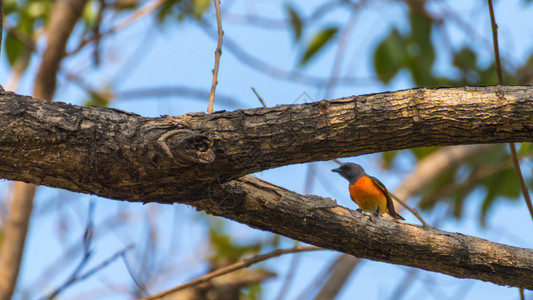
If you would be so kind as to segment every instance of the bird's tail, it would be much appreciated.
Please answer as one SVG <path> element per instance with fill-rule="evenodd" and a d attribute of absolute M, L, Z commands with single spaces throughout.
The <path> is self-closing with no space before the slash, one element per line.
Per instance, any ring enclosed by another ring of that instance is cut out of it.
<path fill-rule="evenodd" d="M 393 218 L 397 220 L 405 220 L 403 217 L 398 214 L 399 213 L 394 212 Z"/>

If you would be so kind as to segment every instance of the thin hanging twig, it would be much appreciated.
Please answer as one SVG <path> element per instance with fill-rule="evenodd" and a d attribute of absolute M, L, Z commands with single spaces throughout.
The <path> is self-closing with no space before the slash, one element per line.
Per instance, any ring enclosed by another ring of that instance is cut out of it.
<path fill-rule="evenodd" d="M 417 210 L 412 208 L 393 194 L 391 193 L 392 198 L 402 205 L 405 208 L 411 212 L 424 226 L 429 227 L 430 227 L 424 220 L 418 212 Z"/>
<path fill-rule="evenodd" d="M 488 0 L 488 4 L 490 15 L 492 31 L 493 39 L 494 53 L 496 65 L 496 69 L 498 77 L 498 84 L 503 85 L 504 83 L 499 50 L 498 35 L 497 31 L 498 27 L 496 21 L 493 7 L 492 0 Z M 515 170 L 518 177 L 522 193 L 530 214 L 533 220 L 533 207 L 527 186 L 524 179 L 517 154 L 516 147 L 514 143 L 509 143 L 509 146 L 514 167 Z"/>

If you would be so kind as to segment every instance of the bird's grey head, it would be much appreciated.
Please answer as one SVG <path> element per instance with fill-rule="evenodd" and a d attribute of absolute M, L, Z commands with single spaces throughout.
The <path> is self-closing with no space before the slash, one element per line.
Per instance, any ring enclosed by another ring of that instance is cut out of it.
<path fill-rule="evenodd" d="M 365 171 L 364 170 L 360 165 L 353 163 L 343 163 L 339 168 L 333 169 L 330 171 L 339 173 L 342 176 L 347 179 L 350 183 L 351 184 L 358 180 L 360 178 L 366 175 Z"/>

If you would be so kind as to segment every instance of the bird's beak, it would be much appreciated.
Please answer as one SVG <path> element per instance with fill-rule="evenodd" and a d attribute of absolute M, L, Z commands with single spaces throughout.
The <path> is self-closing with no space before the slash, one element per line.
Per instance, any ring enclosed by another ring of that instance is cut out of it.
<path fill-rule="evenodd" d="M 335 168 L 337 169 L 333 169 L 330 171 L 334 172 L 341 173 L 341 172 L 340 168 Z"/>

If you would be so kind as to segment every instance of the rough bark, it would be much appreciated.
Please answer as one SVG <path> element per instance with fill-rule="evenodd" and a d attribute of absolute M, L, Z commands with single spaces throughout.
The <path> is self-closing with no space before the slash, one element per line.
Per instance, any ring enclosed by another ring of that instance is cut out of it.
<path fill-rule="evenodd" d="M 226 217 L 259 229 L 266 230 L 321 247 L 340 251 L 357 257 L 397 264 L 438 272 L 461 278 L 473 278 L 498 284 L 533 289 L 533 250 L 509 246 L 462 234 L 442 231 L 417 225 L 396 222 L 370 216 L 339 206 L 331 199 L 314 196 L 303 196 L 266 182 L 252 176 L 246 176 L 215 187 L 208 198 L 187 203 L 210 214 Z"/>
<path fill-rule="evenodd" d="M 428 89 L 424 88 L 389 93 L 365 95 L 299 105 L 288 105 L 210 114 L 192 113 L 177 117 L 147 118 L 113 109 L 94 107 L 89 108 L 60 103 L 44 103 L 6 92 L 0 96 L 0 175 L 5 178 L 131 201 L 173 203 L 202 197 L 210 185 L 224 182 L 254 172 L 284 165 L 414 147 L 464 144 L 533 141 L 533 88 L 521 86 Z"/>

